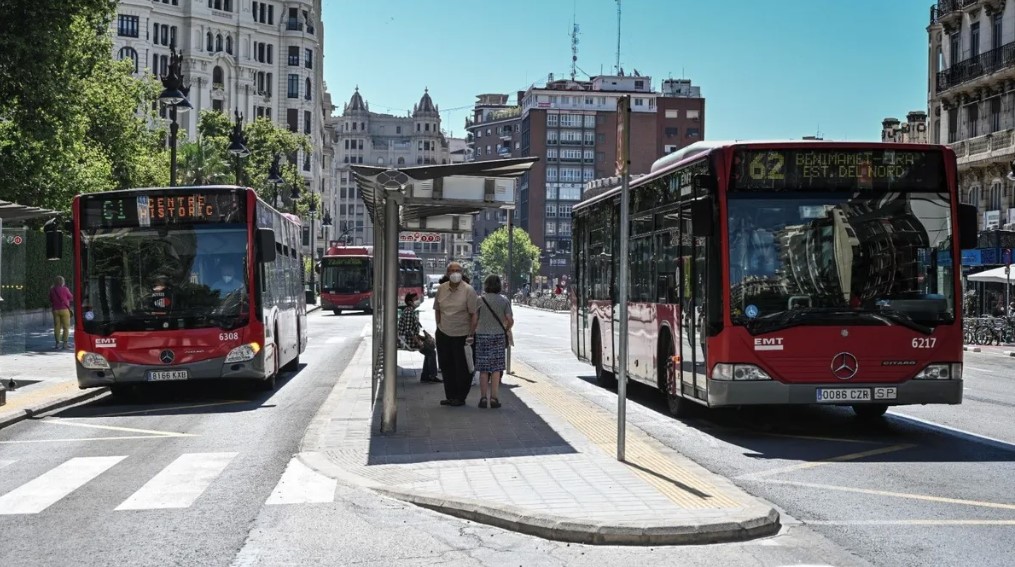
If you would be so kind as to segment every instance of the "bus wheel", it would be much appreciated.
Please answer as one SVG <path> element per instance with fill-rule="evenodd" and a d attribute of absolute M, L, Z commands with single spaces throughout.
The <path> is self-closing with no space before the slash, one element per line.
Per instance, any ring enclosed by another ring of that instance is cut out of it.
<path fill-rule="evenodd" d="M 115 384 L 110 386 L 109 385 L 110 394 L 118 401 L 126 402 L 127 401 L 131 401 L 136 398 L 136 391 L 134 385 L 130 384 Z"/>
<path fill-rule="evenodd" d="M 283 370 L 287 371 L 291 371 L 295 372 L 299 369 L 300 361 L 299 343 L 300 339 L 300 328 L 297 323 L 297 329 L 296 333 L 297 339 L 297 353 L 295 358 L 284 366 Z"/>
<path fill-rule="evenodd" d="M 593 357 L 596 376 L 596 382 L 599 386 L 610 389 L 617 388 L 617 381 L 614 373 L 608 371 L 603 367 L 600 335 L 597 327 L 594 335 L 593 342 Z"/>
<path fill-rule="evenodd" d="M 276 332 L 276 339 L 273 345 L 274 356 L 273 359 L 273 372 L 263 380 L 258 383 L 258 388 L 263 391 L 273 391 L 276 387 L 276 383 L 279 372 L 279 352 L 277 340 L 277 329 Z"/>
<path fill-rule="evenodd" d="M 342 310 L 340 309 L 334 309 L 332 310 L 334 315 L 338 316 L 342 314 Z"/>
<path fill-rule="evenodd" d="M 864 419 L 873 419 L 881 417 L 886 413 L 888 406 L 884 404 L 864 404 L 862 405 L 858 404 L 851 407 L 857 417 Z"/>
<path fill-rule="evenodd" d="M 669 377 L 668 373 L 672 364 L 672 357 L 673 349 L 672 340 L 668 334 L 659 343 L 658 359 L 660 363 L 658 367 L 658 374 L 657 382 L 660 389 L 666 397 L 669 413 L 677 418 L 687 417 L 692 408 L 693 403 L 686 399 L 679 393 L 680 389 L 679 376 L 675 374 L 674 379 L 677 380 L 677 394 L 670 394 L 668 386 Z"/>

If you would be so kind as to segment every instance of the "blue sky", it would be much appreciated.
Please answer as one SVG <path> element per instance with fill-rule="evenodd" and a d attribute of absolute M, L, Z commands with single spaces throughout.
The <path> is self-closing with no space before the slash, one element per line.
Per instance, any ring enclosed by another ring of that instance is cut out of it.
<path fill-rule="evenodd" d="M 827 139 L 880 140 L 880 122 L 886 115 L 904 119 L 908 110 L 926 110 L 929 0 L 623 0 L 621 64 L 628 74 L 635 69 L 653 78 L 654 88 L 666 77 L 689 77 L 706 98 L 706 139 L 796 138 L 819 133 Z M 478 93 L 512 93 L 545 82 L 548 72 L 559 78 L 570 74 L 570 33 L 573 15 L 579 26 L 578 77 L 612 72 L 616 57 L 617 12 L 615 0 L 515 0 L 508 2 L 485 0 L 324 0 L 325 46 L 325 79 L 339 112 L 357 85 L 373 111 L 403 114 L 417 102 L 426 86 L 442 111 L 443 129 L 458 137 L 464 136 L 464 121 Z"/>

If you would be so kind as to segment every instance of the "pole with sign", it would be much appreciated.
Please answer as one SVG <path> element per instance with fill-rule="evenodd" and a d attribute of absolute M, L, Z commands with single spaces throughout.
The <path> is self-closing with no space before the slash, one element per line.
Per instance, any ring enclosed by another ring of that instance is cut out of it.
<path fill-rule="evenodd" d="M 618 461 L 625 461 L 626 408 L 627 367 L 629 342 L 628 335 L 628 308 L 629 202 L 630 124 L 630 96 L 626 95 L 618 98 L 617 115 L 617 173 L 622 179 L 620 212 L 618 292 L 617 307 L 619 314 L 619 348 L 617 370 L 618 392 L 617 457 Z"/>

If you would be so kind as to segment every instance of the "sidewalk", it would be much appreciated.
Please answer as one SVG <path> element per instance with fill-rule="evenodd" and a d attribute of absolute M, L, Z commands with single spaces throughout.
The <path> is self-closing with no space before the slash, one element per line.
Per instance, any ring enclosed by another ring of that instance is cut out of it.
<path fill-rule="evenodd" d="M 1015 357 L 1015 345 L 964 345 L 963 350 L 967 352 L 996 354 L 1006 356 Z"/>
<path fill-rule="evenodd" d="M 615 460 L 616 423 L 613 414 L 556 385 L 554 380 L 514 361 L 515 376 L 508 376 L 500 392 L 501 409 L 478 409 L 479 388 L 474 386 L 466 407 L 439 406 L 444 396 L 442 385 L 418 382 L 421 355 L 400 351 L 397 434 L 380 436 L 380 403 L 371 409 L 370 339 L 364 341 L 311 425 L 303 441 L 301 460 L 319 473 L 370 488 L 386 495 L 451 515 L 549 539 L 581 543 L 642 545 L 711 543 L 744 540 L 777 533 L 780 517 L 774 509 L 662 444 L 630 424 L 627 431 L 627 464 Z"/>

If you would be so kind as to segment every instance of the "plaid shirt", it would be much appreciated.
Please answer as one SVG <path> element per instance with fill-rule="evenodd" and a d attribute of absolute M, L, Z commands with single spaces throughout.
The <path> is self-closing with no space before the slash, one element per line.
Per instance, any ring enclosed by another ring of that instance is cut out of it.
<path fill-rule="evenodd" d="M 418 314 L 413 306 L 405 306 L 400 310 L 397 327 L 397 334 L 400 342 L 415 348 L 419 341 L 418 338 L 422 327 L 419 318 Z"/>

